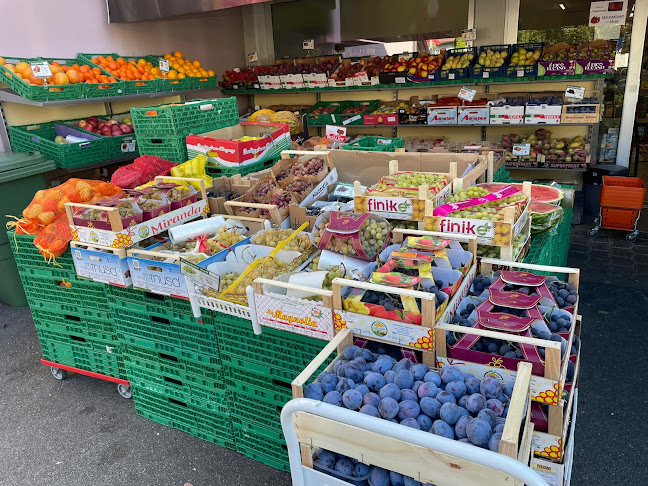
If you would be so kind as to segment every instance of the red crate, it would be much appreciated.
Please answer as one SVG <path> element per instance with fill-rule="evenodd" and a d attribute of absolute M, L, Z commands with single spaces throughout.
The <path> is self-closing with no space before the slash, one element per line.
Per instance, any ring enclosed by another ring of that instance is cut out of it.
<path fill-rule="evenodd" d="M 623 230 L 633 230 L 640 211 L 639 210 L 629 209 L 611 208 L 601 207 L 601 225 L 603 228 Z"/>
<path fill-rule="evenodd" d="M 643 209 L 646 189 L 641 178 L 629 177 L 603 176 L 603 184 L 601 189 L 600 206 L 602 207 L 632 209 Z"/>

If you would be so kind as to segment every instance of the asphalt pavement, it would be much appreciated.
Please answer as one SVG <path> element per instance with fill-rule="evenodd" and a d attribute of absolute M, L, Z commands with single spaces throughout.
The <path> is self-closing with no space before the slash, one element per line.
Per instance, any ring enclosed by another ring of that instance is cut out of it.
<path fill-rule="evenodd" d="M 0 486 L 111 486 L 115 485 L 162 486 L 290 486 L 290 476 L 239 454 L 145 419 L 135 414 L 132 401 L 120 398 L 114 384 L 74 374 L 65 381 L 56 381 L 40 362 L 41 352 L 29 310 L 15 310 L 0 303 Z M 645 458 L 644 415 L 648 407 L 648 340 L 645 331 L 648 300 L 648 236 L 643 234 L 634 245 L 626 243 L 621 232 L 601 232 L 596 240 L 585 237 L 586 226 L 578 226 L 572 232 L 569 265 L 581 268 L 581 313 L 583 317 L 582 353 L 572 486 L 636 486 L 648 484 L 648 462 Z"/>

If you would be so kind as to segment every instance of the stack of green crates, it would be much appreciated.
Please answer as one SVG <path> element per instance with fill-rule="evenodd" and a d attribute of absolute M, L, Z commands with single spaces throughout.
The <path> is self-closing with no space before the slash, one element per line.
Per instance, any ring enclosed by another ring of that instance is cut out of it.
<path fill-rule="evenodd" d="M 239 120 L 236 97 L 220 99 L 200 100 L 176 104 L 172 103 L 156 106 L 131 109 L 131 115 L 141 155 L 153 155 L 173 162 L 180 163 L 187 161 L 186 135 L 203 133 L 238 124 Z"/>
<path fill-rule="evenodd" d="M 132 388 L 136 412 L 141 416 L 170 427 L 176 428 L 213 443 L 234 449 L 234 445 L 223 369 L 213 323 L 209 318 L 194 319 L 189 301 L 137 290 L 110 286 L 108 293 L 118 335 L 123 344 L 127 378 Z"/>
<path fill-rule="evenodd" d="M 218 336 L 222 361 L 225 369 L 226 387 L 230 402 L 230 411 L 236 442 L 237 451 L 260 462 L 285 471 L 289 470 L 287 450 L 280 422 L 281 409 L 292 397 L 291 383 L 325 346 L 328 342 L 288 332 L 265 327 L 261 335 L 254 335 L 250 320 L 220 313 L 209 313 L 216 322 L 215 328 Z"/>
<path fill-rule="evenodd" d="M 125 379 L 125 369 L 121 354 L 121 346 L 117 339 L 112 315 L 107 311 L 108 303 L 106 285 L 77 277 L 70 251 L 57 258 L 55 263 L 46 261 L 34 245 L 34 236 L 9 233 L 9 239 L 19 271 L 20 276 L 31 311 L 45 360 L 83 370 L 118 378 Z"/>

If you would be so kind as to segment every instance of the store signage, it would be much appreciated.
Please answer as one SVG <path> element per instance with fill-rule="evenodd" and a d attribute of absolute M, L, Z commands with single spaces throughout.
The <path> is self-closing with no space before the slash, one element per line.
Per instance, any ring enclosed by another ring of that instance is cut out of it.
<path fill-rule="evenodd" d="M 628 0 L 624 0 L 622 1 L 596 1 L 591 3 L 589 18 L 589 26 L 612 25 L 621 25 L 625 24 L 627 14 Z"/>
<path fill-rule="evenodd" d="M 248 54 L 248 61 L 249 63 L 256 62 L 259 60 L 257 51 L 255 51 Z"/>
<path fill-rule="evenodd" d="M 476 93 L 476 90 L 468 88 L 464 86 L 460 90 L 458 96 L 459 98 L 469 102 L 472 102 Z"/>
<path fill-rule="evenodd" d="M 565 97 L 566 97 L 571 99 L 580 100 L 584 99 L 585 92 L 585 88 L 583 87 L 568 85 L 565 91 Z"/>
<path fill-rule="evenodd" d="M 518 157 L 530 155 L 530 144 L 514 144 L 512 148 L 512 152 L 514 156 L 518 156 Z"/>
<path fill-rule="evenodd" d="M 463 30 L 462 31 L 462 39 L 465 41 L 472 41 L 476 40 L 476 29 L 465 29 Z"/>
<path fill-rule="evenodd" d="M 335 336 L 333 322 L 333 313 L 332 309 L 319 304 L 292 297 L 275 295 L 268 295 L 255 293 L 254 303 L 257 319 L 259 325 L 329 341 Z"/>
<path fill-rule="evenodd" d="M 325 132 L 325 136 L 329 139 L 335 141 L 342 142 L 346 142 L 346 135 L 347 129 L 346 127 L 342 127 L 331 125 L 326 125 Z"/>
<path fill-rule="evenodd" d="M 314 49 L 314 39 L 308 39 L 303 41 L 303 49 L 306 50 L 310 50 Z"/>
<path fill-rule="evenodd" d="M 51 70 L 48 62 L 44 61 L 38 62 L 31 62 L 30 65 L 33 75 L 38 78 L 45 79 L 52 76 Z"/>
<path fill-rule="evenodd" d="M 160 59 L 159 62 L 159 67 L 160 71 L 164 73 L 168 73 L 170 69 L 169 66 L 169 61 L 166 59 Z"/>

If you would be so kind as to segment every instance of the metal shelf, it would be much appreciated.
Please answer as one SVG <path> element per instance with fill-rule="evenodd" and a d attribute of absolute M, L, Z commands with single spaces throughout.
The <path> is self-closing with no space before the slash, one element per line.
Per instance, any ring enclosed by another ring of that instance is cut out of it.
<path fill-rule="evenodd" d="M 558 168 L 535 167 L 517 167 L 505 166 L 507 170 L 525 170 L 548 171 L 552 171 L 575 172 L 587 172 L 587 169 L 580 169 Z"/>
<path fill-rule="evenodd" d="M 181 96 L 190 93 L 194 93 L 198 90 L 191 90 L 164 92 L 157 92 L 117 96 L 94 98 L 84 98 L 68 100 L 44 101 L 32 101 L 18 95 L 13 91 L 9 89 L 2 89 L 0 92 L 0 102 L 8 102 L 32 106 L 45 107 L 61 106 L 98 103 L 124 101 L 138 99 L 156 98 L 170 96 Z"/>
<path fill-rule="evenodd" d="M 399 125 L 387 125 L 383 124 L 377 125 L 347 125 L 346 129 L 355 128 L 386 128 L 388 129 L 410 127 L 440 128 L 457 127 L 481 127 L 485 128 L 490 127 L 509 127 L 507 128 L 516 127 L 545 127 L 568 126 L 587 126 L 598 125 L 599 121 L 595 123 L 572 123 L 550 124 L 524 124 L 520 125 L 476 124 L 459 124 L 437 125 L 415 124 L 407 125 L 409 124 Z M 327 125 L 308 125 L 309 127 L 316 128 L 324 127 Z"/>

